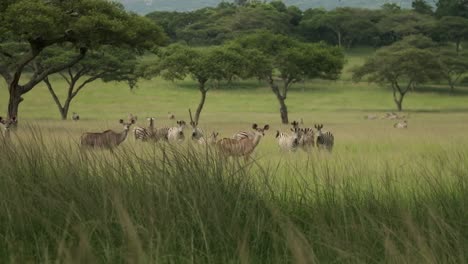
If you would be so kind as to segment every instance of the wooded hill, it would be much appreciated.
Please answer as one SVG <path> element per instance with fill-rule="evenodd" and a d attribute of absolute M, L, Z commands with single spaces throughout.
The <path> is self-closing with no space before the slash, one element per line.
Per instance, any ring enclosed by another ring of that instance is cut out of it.
<path fill-rule="evenodd" d="M 118 0 L 123 3 L 127 9 L 142 14 L 146 14 L 155 11 L 190 11 L 206 7 L 212 7 L 216 6 L 223 1 L 219 0 L 173 0 L 169 1 L 165 0 Z M 392 0 L 284 0 L 283 2 L 288 5 L 294 5 L 304 10 L 310 8 L 320 8 L 333 9 L 337 7 L 356 7 L 376 9 L 386 3 L 395 3 L 404 8 L 410 8 L 412 0 L 398 0 L 400 1 Z M 226 2 L 233 2 L 231 1 L 225 1 Z"/>

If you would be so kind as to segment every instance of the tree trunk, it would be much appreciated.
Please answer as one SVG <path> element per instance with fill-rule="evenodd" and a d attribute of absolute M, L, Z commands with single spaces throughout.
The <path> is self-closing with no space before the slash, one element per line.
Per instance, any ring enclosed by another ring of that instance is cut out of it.
<path fill-rule="evenodd" d="M 283 124 L 289 124 L 288 113 L 287 107 L 283 98 L 281 98 L 280 100 L 279 98 L 280 107 L 280 111 L 281 119 Z"/>
<path fill-rule="evenodd" d="M 338 46 L 341 47 L 342 45 L 342 39 L 341 32 L 339 31 L 337 32 L 338 42 Z"/>
<path fill-rule="evenodd" d="M 199 89 L 201 93 L 201 99 L 196 111 L 195 115 L 195 119 L 194 122 L 197 123 L 199 122 L 200 115 L 205 103 L 207 90 L 206 91 L 205 86 L 206 82 L 199 82 Z"/>
<path fill-rule="evenodd" d="M 16 83 L 18 82 L 13 81 L 9 86 L 9 94 L 10 92 L 8 107 L 8 118 L 17 118 L 18 116 L 19 105 L 23 100 L 21 91 L 21 87 Z"/>
<path fill-rule="evenodd" d="M 273 92 L 276 96 L 280 105 L 280 112 L 281 120 L 283 124 L 287 124 L 289 123 L 287 106 L 286 106 L 285 102 L 286 98 L 286 95 L 281 95 L 281 94 L 278 87 L 273 81 L 274 80 L 270 80 L 270 86 Z M 288 84 L 285 84 L 285 91 L 286 91 Z"/>
<path fill-rule="evenodd" d="M 403 109 L 403 103 L 404 97 L 409 90 L 412 85 L 413 85 L 411 81 L 403 91 L 397 83 L 392 84 L 394 101 L 396 103 L 398 111 L 401 112 Z"/>
<path fill-rule="evenodd" d="M 68 118 L 68 114 L 71 101 L 71 98 L 67 98 L 67 99 L 63 107 L 59 107 L 62 120 L 67 120 Z"/>
<path fill-rule="evenodd" d="M 403 97 L 399 98 L 401 99 L 395 99 L 395 102 L 397 106 L 398 111 L 401 112 L 403 110 L 402 105 L 403 101 Z"/>

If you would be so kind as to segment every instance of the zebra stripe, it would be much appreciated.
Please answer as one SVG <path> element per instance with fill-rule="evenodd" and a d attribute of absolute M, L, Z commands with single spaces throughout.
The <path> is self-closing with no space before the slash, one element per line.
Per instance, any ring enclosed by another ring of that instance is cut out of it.
<path fill-rule="evenodd" d="M 291 135 L 277 131 L 276 137 L 278 141 L 278 144 L 281 150 L 286 151 L 296 151 L 298 146 L 298 134 L 296 133 L 298 130 L 292 132 L 294 132 L 292 135 Z"/>
<path fill-rule="evenodd" d="M 235 134 L 231 137 L 233 139 L 240 140 L 245 138 L 252 139 L 255 137 L 255 133 L 253 132 L 239 131 L 241 132 L 239 132 Z"/>
<path fill-rule="evenodd" d="M 324 132 L 322 131 L 323 125 L 317 125 L 315 126 L 318 131 L 317 143 L 316 144 L 319 149 L 325 149 L 331 152 L 333 148 L 334 144 L 334 135 L 330 132 Z"/>
<path fill-rule="evenodd" d="M 155 135 L 156 138 L 165 140 L 170 141 L 182 141 L 186 138 L 185 137 L 183 133 L 183 129 L 185 128 L 185 121 L 177 121 L 178 126 L 176 127 L 164 127 L 156 130 Z"/>
<path fill-rule="evenodd" d="M 302 128 L 299 133 L 300 135 L 298 144 L 303 150 L 308 151 L 309 151 L 314 147 L 315 143 L 315 133 L 313 129 L 311 128 Z"/>
<path fill-rule="evenodd" d="M 151 137 L 152 139 L 152 134 L 148 129 L 141 127 L 136 127 L 133 129 L 135 140 L 137 140 L 148 141 Z"/>

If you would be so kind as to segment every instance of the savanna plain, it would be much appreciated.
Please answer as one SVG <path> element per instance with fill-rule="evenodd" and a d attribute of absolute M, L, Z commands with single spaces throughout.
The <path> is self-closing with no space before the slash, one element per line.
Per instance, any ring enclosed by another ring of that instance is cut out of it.
<path fill-rule="evenodd" d="M 0 141 L 0 263 L 256 263 L 467 263 L 468 256 L 468 88 L 458 87 L 455 96 L 443 85 L 431 85 L 410 93 L 404 101 L 408 129 L 394 129 L 395 120 L 365 120 L 364 115 L 375 114 L 382 116 L 395 108 L 390 89 L 363 82 L 352 82 L 350 68 L 362 64 L 369 51 L 356 49 L 348 52 L 346 68 L 338 81 L 309 80 L 294 85 L 287 99 L 291 121 L 302 119 L 308 128 L 319 122 L 335 135 L 335 146 L 332 153 L 318 151 L 285 153 L 280 151 L 275 138 L 276 130 L 288 132 L 291 126 L 281 125 L 276 99 L 266 84 L 255 80 L 222 84 L 209 90 L 199 126 L 207 132 L 218 131 L 222 137 L 230 137 L 238 131 L 249 130 L 253 123 L 271 125 L 250 161 L 220 159 L 212 148 L 190 143 L 190 129 L 186 127 L 186 141 L 178 144 L 136 142 L 131 135 L 114 153 L 106 150 L 84 151 L 78 146 L 81 133 L 123 129 L 117 121 L 131 113 L 139 117 L 137 125 L 146 126 L 146 117 L 156 117 L 156 127 L 174 125 L 167 117 L 168 112 L 174 113 L 177 120 L 189 121 L 188 108 L 196 108 L 200 95 L 193 80 L 170 82 L 159 79 L 143 80 L 131 91 L 125 84 L 96 82 L 84 89 L 70 108 L 82 117 L 79 122 L 59 120 L 59 112 L 44 85 L 27 94 L 21 108 L 20 126 L 12 135 L 12 142 Z M 7 109 L 7 90 L 3 82 L 0 86 L 0 109 Z"/>

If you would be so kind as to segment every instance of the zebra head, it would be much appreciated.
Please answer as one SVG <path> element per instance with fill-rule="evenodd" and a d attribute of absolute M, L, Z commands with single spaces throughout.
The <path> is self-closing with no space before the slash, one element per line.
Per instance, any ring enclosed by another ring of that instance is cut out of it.
<path fill-rule="evenodd" d="M 291 128 L 292 133 L 293 147 L 295 147 L 299 145 L 299 142 L 304 133 L 303 130 L 298 127 L 293 127 L 295 128 Z"/>
<path fill-rule="evenodd" d="M 294 127 L 292 128 L 299 128 L 299 122 L 295 121 L 294 121 L 290 124 Z"/>
<path fill-rule="evenodd" d="M 182 120 L 176 122 L 178 126 L 177 125 L 178 133 L 181 136 L 183 136 L 183 131 L 186 125 L 186 122 Z"/>
<path fill-rule="evenodd" d="M 123 125 L 125 131 L 128 131 L 130 129 L 131 125 L 133 125 L 135 123 L 135 119 L 131 119 L 129 122 L 125 122 L 123 121 L 125 120 L 121 119 L 120 118 L 119 123 Z"/>
<path fill-rule="evenodd" d="M 315 127 L 317 130 L 319 135 L 322 134 L 323 124 L 316 124 Z"/>

